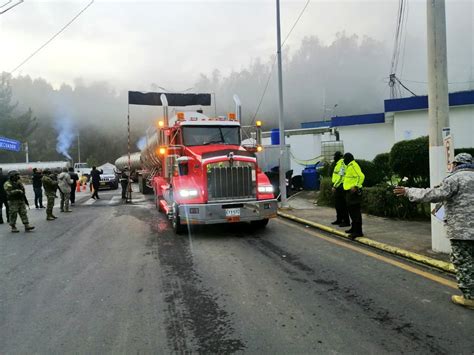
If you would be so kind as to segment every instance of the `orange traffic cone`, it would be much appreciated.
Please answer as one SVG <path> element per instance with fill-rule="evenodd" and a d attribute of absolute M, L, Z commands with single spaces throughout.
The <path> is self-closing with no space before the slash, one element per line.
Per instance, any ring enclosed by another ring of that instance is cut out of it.
<path fill-rule="evenodd" d="M 80 192 L 81 190 L 81 185 L 79 180 L 77 180 L 76 185 L 76 192 Z"/>

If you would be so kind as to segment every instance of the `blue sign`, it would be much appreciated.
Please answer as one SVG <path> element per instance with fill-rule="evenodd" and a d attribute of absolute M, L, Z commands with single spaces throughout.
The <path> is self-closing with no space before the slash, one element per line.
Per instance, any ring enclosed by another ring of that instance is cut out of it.
<path fill-rule="evenodd" d="M 21 148 L 21 144 L 19 141 L 2 137 L 0 137 L 0 149 L 12 151 L 19 152 Z"/>

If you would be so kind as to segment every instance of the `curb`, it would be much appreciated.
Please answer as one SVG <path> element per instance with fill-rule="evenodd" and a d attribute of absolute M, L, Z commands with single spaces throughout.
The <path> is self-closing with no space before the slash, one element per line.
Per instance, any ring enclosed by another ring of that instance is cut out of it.
<path fill-rule="evenodd" d="M 410 260 L 430 266 L 442 271 L 454 274 L 456 272 L 453 264 L 409 251 L 364 237 L 359 237 L 354 240 L 357 242 L 392 254 L 403 257 Z M 288 214 L 284 212 L 278 211 L 277 214 L 282 217 L 292 220 L 299 223 L 311 226 L 338 236 L 352 240 L 349 238 L 348 234 L 327 226 Z"/>

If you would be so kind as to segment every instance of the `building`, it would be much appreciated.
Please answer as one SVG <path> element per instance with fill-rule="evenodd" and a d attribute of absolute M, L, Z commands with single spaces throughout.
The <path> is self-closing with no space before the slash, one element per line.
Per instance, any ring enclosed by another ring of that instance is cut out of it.
<path fill-rule="evenodd" d="M 334 130 L 338 130 L 340 139 L 344 144 L 344 150 L 352 152 L 357 159 L 372 160 L 377 154 L 389 152 L 394 143 L 401 141 L 428 135 L 428 96 L 417 96 L 397 99 L 388 99 L 384 101 L 384 112 L 359 115 L 332 117 L 329 121 L 306 122 L 301 124 L 301 129 L 285 131 L 286 135 L 286 143 L 290 145 L 291 167 L 294 171 L 294 175 L 299 174 L 304 167 L 304 161 L 312 161 L 321 155 L 321 142 L 335 140 Z M 474 90 L 453 93 L 449 94 L 450 111 L 450 126 L 455 148 L 469 148 L 474 147 Z M 270 132 L 263 135 L 263 144 L 270 144 Z"/>

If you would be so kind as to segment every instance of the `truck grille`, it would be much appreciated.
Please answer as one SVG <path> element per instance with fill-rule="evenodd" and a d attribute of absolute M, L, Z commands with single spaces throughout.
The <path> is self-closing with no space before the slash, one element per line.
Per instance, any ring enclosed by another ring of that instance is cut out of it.
<path fill-rule="evenodd" d="M 235 161 L 232 166 L 227 162 L 208 164 L 207 169 L 208 196 L 210 201 L 215 200 L 235 199 L 256 198 L 256 182 L 254 164 L 245 162 Z"/>

